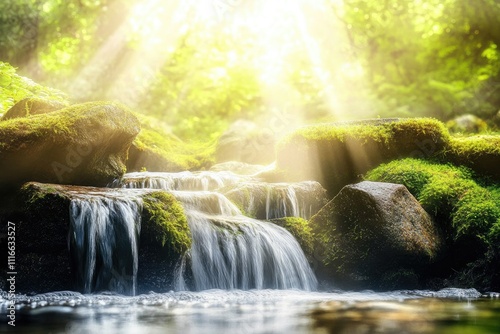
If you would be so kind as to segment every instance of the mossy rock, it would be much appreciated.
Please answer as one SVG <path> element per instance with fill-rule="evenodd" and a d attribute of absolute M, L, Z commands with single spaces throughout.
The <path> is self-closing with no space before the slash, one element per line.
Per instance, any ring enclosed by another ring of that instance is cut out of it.
<path fill-rule="evenodd" d="M 472 171 L 464 166 L 460 167 L 449 164 L 443 164 L 415 159 L 403 159 L 384 164 L 367 173 L 366 179 L 379 181 L 400 183 L 404 185 L 412 192 L 427 211 L 433 215 L 441 230 L 443 230 L 447 245 L 445 253 L 442 260 L 429 270 L 429 275 L 442 277 L 457 282 L 456 286 L 474 286 L 480 289 L 500 289 L 500 279 L 497 273 L 498 266 L 496 261 L 500 256 L 500 184 L 483 179 L 478 179 Z"/>
<path fill-rule="evenodd" d="M 398 184 L 363 181 L 357 184 L 345 186 L 335 198 L 310 219 L 309 223 L 316 235 L 315 253 L 323 262 L 326 267 L 326 274 L 336 286 L 346 288 L 380 288 L 384 286 L 385 274 L 390 271 L 398 271 L 402 269 L 420 270 L 438 259 L 443 246 L 440 232 L 430 216 L 404 186 Z"/>
<path fill-rule="evenodd" d="M 0 214 L 0 233 L 7 235 L 8 225 L 14 225 L 16 234 L 16 293 L 46 292 L 75 289 L 74 280 L 71 269 L 71 261 L 68 249 L 68 231 L 70 222 L 69 211 L 69 198 L 50 185 L 32 183 L 24 186 L 16 195 L 11 197 L 9 209 L 4 208 Z M 7 242 L 1 242 L 1 251 L 7 254 Z M 5 282 L 4 276 L 7 271 L 4 263 L 0 277 Z"/>
<path fill-rule="evenodd" d="M 16 266 L 18 273 L 17 292 L 21 293 L 38 292 L 36 293 L 63 290 L 77 290 L 76 266 L 68 249 L 68 235 L 71 223 L 70 210 L 71 201 L 76 195 L 97 193 L 102 194 L 108 193 L 112 198 L 117 189 L 45 184 L 32 182 L 24 185 L 13 200 L 9 211 L 0 211 L 0 233 L 7 233 L 8 221 L 16 224 L 16 235 L 23 236 L 16 241 Z M 191 246 L 191 237 L 182 206 L 171 194 L 154 190 L 140 194 L 143 204 L 141 215 L 141 229 L 138 253 L 139 261 L 137 280 L 137 291 L 143 293 L 150 291 L 167 291 L 174 288 L 174 269 L 180 258 Z M 2 242 L 2 249 L 6 250 L 6 244 Z M 5 275 L 5 269 L 1 275 Z"/>
<path fill-rule="evenodd" d="M 466 114 L 457 117 L 451 120 L 446 123 L 447 128 L 453 133 L 478 133 L 486 131 L 489 128 L 486 122 L 480 118 L 474 115 L 470 114 Z"/>
<path fill-rule="evenodd" d="M 167 126 L 162 124 L 156 119 L 137 113 L 135 115 L 141 123 L 141 130 L 137 137 L 133 142 L 130 148 L 127 164 L 127 168 L 128 172 L 145 170 L 153 172 L 176 172 L 190 170 L 199 170 L 208 169 L 214 162 L 215 142 L 201 143 L 187 143 L 182 141 L 170 132 Z"/>
<path fill-rule="evenodd" d="M 31 115 L 43 114 L 59 110 L 68 106 L 70 104 L 60 101 L 53 100 L 49 100 L 38 98 L 30 97 L 22 100 L 18 102 L 7 111 L 0 119 L 2 121 L 20 117 L 27 117 Z"/>
<path fill-rule="evenodd" d="M 0 122 L 0 186 L 4 188 L 18 186 L 27 181 L 35 181 L 52 183 L 103 186 L 124 174 L 129 146 L 140 130 L 140 123 L 125 107 L 114 103 L 102 102 L 92 102 L 72 106 L 49 113 L 16 118 Z"/>
<path fill-rule="evenodd" d="M 476 136 L 462 137 L 455 137 L 451 140 L 449 148 L 443 154 L 445 161 L 449 161 L 457 165 L 463 165 L 469 167 L 477 173 L 494 178 L 495 180 L 500 181 L 500 135 L 474 135 Z"/>
<path fill-rule="evenodd" d="M 222 134 L 218 140 L 215 152 L 216 161 L 219 163 L 231 161 L 236 161 L 253 164 L 269 164 L 275 160 L 275 149 L 276 139 L 274 133 L 268 129 L 261 127 L 255 123 L 243 120 L 238 120 L 232 124 L 228 130 Z"/>
<path fill-rule="evenodd" d="M 311 227 L 309 225 L 308 221 L 302 218 L 296 217 L 286 217 L 269 220 L 273 223 L 284 228 L 293 235 L 298 242 L 301 247 L 307 258 L 311 260 L 313 255 L 313 251 L 314 239 Z"/>
<path fill-rule="evenodd" d="M 320 182 L 328 191 L 332 197 L 344 186 L 360 180 L 360 176 L 381 163 L 402 157 L 425 157 L 430 158 L 438 155 L 448 145 L 450 138 L 448 131 L 442 123 L 434 119 L 422 118 L 420 119 L 388 119 L 324 124 L 309 126 L 298 130 L 286 137 L 279 143 L 277 151 L 277 167 L 284 170 L 289 178 L 296 180 L 315 180 Z"/>
<path fill-rule="evenodd" d="M 143 201 L 142 224 L 140 241 L 138 279 L 140 292 L 157 291 L 168 291 L 174 289 L 174 276 L 175 268 L 181 257 L 191 248 L 191 234 L 182 205 L 170 194 L 162 191 L 156 191 L 142 196 Z"/>

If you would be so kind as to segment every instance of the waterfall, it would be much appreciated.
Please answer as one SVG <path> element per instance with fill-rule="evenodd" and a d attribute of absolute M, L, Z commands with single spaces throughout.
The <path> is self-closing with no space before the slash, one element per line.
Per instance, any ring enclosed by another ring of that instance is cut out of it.
<path fill-rule="evenodd" d="M 88 193 L 84 194 L 79 193 L 71 200 L 70 209 L 70 222 L 69 247 L 75 264 L 76 278 L 83 291 L 87 293 L 105 290 L 134 295 L 136 291 L 136 281 L 138 265 L 138 243 L 140 231 L 141 201 L 138 196 L 118 196 Z"/>
<path fill-rule="evenodd" d="M 111 187 L 134 188 L 147 188 L 169 190 L 184 190 L 188 191 L 201 190 L 205 191 L 214 190 L 226 186 L 233 185 L 239 182 L 245 177 L 229 172 L 209 172 L 205 171 L 197 172 L 187 172 L 170 173 L 162 172 L 143 172 L 127 173 L 120 179 L 115 181 L 110 185 Z"/>
<path fill-rule="evenodd" d="M 316 289 L 317 281 L 301 248 L 293 236 L 285 229 L 269 222 L 250 218 L 243 215 L 240 206 L 246 210 L 252 206 L 265 209 L 262 219 L 291 216 L 310 217 L 313 208 L 305 199 L 309 191 L 325 193 L 318 183 L 272 184 L 261 182 L 249 176 L 242 176 L 227 172 L 183 172 L 181 173 L 130 173 L 113 183 L 111 187 L 163 189 L 175 196 L 183 205 L 192 237 L 192 247 L 182 258 L 176 272 L 177 289 L 181 290 L 192 289 L 197 290 L 214 289 L 293 289 L 312 290 Z M 239 196 L 249 194 L 250 198 L 233 199 L 235 194 Z M 312 202 L 319 202 L 314 195 Z"/>
<path fill-rule="evenodd" d="M 177 273 L 177 289 L 184 290 L 191 288 L 197 290 L 214 289 L 292 289 L 315 290 L 317 285 L 316 279 L 298 243 L 290 233 L 277 225 L 241 216 L 211 216 L 195 211 L 190 211 L 187 216 L 193 239 L 193 243 L 190 252 L 183 258 L 182 263 Z M 190 262 L 190 272 L 193 278 L 191 284 L 186 284 L 186 262 Z"/>

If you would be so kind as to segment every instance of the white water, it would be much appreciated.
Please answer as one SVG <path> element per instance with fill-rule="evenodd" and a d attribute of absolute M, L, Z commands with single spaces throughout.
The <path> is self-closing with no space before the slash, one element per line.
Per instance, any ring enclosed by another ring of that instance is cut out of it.
<path fill-rule="evenodd" d="M 188 212 L 188 220 L 193 239 L 193 243 L 190 251 L 184 259 L 177 276 L 177 290 L 183 290 L 194 289 L 199 291 L 213 288 L 230 290 L 237 289 L 299 289 L 311 291 L 316 289 L 317 281 L 298 243 L 290 233 L 277 225 L 252 219 L 242 216 L 211 216 L 193 210 Z M 190 261 L 194 284 L 186 284 L 186 261 Z"/>
<path fill-rule="evenodd" d="M 70 226 L 69 243 L 70 251 L 74 260 L 77 279 L 85 293 L 96 291 L 113 291 L 125 294 L 135 295 L 137 283 L 138 257 L 138 243 L 141 225 L 141 217 L 142 203 L 139 196 L 134 193 L 126 196 L 114 194 L 81 193 L 71 200 L 70 211 Z"/>
<path fill-rule="evenodd" d="M 167 190 L 175 196 L 184 206 L 192 236 L 192 247 L 183 259 L 177 271 L 177 289 L 182 290 L 193 289 L 197 291 L 216 288 L 223 289 L 291 289 L 316 290 L 317 281 L 298 243 L 290 233 L 283 228 L 271 223 L 245 217 L 238 208 L 225 196 L 216 190 L 235 187 L 244 181 L 257 182 L 248 176 L 244 177 L 228 172 L 185 172 L 181 173 L 136 173 L 126 174 L 122 180 L 116 182 L 112 185 L 133 188 L 143 187 Z M 299 204 L 295 194 L 295 185 L 276 184 L 275 191 L 270 191 L 267 199 L 269 216 L 300 216 Z"/>

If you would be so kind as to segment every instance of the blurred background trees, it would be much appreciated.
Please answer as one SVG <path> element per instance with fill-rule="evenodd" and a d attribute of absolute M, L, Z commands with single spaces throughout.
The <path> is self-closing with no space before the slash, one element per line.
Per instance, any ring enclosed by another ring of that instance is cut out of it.
<path fill-rule="evenodd" d="M 476 114 L 494 125 L 500 106 L 500 3 L 495 0 L 425 0 L 393 1 L 383 0 L 253 1 L 217 0 L 203 2 L 167 0 L 2 0 L 0 4 L 0 62 L 0 96 L 4 96 L 2 106 L 4 110 L 31 91 L 9 65 L 17 68 L 17 74 L 31 78 L 38 83 L 64 91 L 73 102 L 103 99 L 118 100 L 145 114 L 154 116 L 170 124 L 174 133 L 182 138 L 202 140 L 215 138 L 238 118 L 261 120 L 277 109 L 291 115 L 301 122 L 327 121 L 368 117 L 394 117 L 433 116 L 445 121 L 462 114 Z M 47 90 L 47 95 L 61 95 L 54 90 Z"/>

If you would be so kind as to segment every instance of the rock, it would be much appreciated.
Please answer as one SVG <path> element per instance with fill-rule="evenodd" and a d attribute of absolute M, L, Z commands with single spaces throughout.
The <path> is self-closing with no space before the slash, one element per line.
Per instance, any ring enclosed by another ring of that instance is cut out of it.
<path fill-rule="evenodd" d="M 68 104 L 60 101 L 48 100 L 37 98 L 29 97 L 31 98 L 26 98 L 18 102 L 7 111 L 0 119 L 0 121 L 4 121 L 10 119 L 21 117 L 27 117 L 32 115 L 43 114 L 59 110 L 68 106 Z"/>
<path fill-rule="evenodd" d="M 462 133 L 478 133 L 487 130 L 488 126 L 486 122 L 480 118 L 474 115 L 470 114 L 466 114 L 457 117 L 447 122 L 446 125 L 451 132 Z"/>
<path fill-rule="evenodd" d="M 189 144 L 182 141 L 171 132 L 167 125 L 163 124 L 155 118 L 136 113 L 135 115 L 139 120 L 141 124 L 141 131 L 131 145 L 127 162 L 127 171 L 142 171 L 146 170 L 152 172 L 176 172 L 190 170 L 201 170 L 209 168 L 214 162 L 214 148 L 215 144 L 213 142 L 196 144 Z"/>
<path fill-rule="evenodd" d="M 16 227 L 16 268 L 17 272 L 16 293 L 45 292 L 82 289 L 77 283 L 80 279 L 76 275 L 79 266 L 76 262 L 82 263 L 84 259 L 76 259 L 68 248 L 71 219 L 70 203 L 79 194 L 98 194 L 112 198 L 121 190 L 114 189 L 37 183 L 33 182 L 24 185 L 18 193 L 14 202 L 10 203 L 9 210 L 0 210 L 0 234 L 6 234 L 9 222 Z M 143 200 L 138 256 L 137 293 L 145 293 L 152 290 L 159 291 L 168 291 L 174 288 L 173 277 L 174 268 L 180 257 L 189 247 L 191 241 L 186 219 L 181 204 L 170 194 L 156 190 L 145 190 L 139 195 Z M 0 273 L 0 280 L 5 281 L 6 270 Z M 4 251 L 7 243 L 2 242 Z M 97 223 L 91 219 L 90 223 Z"/>
<path fill-rule="evenodd" d="M 123 107 L 113 103 L 96 102 L 76 105 L 49 113 L 17 118 L 4 122 L 0 122 L 0 187 L 5 188 L 10 187 L 14 188 L 27 181 L 34 181 L 65 184 L 102 186 L 123 175 L 129 147 L 141 128 L 137 119 Z"/>
<path fill-rule="evenodd" d="M 474 135 L 476 136 L 458 137 L 452 139 L 449 149 L 444 152 L 445 159 L 457 165 L 463 165 L 468 167 L 480 174 L 487 176 L 492 177 L 496 180 L 500 180 L 500 157 L 500 135 Z"/>
<path fill-rule="evenodd" d="M 404 186 L 396 184 L 364 181 L 357 184 L 345 186 L 334 199 L 311 218 L 310 225 L 315 233 L 318 243 L 315 253 L 328 266 L 330 278 L 337 287 L 384 288 L 394 282 L 387 282 L 388 272 L 411 272 L 436 260 L 442 247 L 442 242 L 437 229 L 431 218 Z M 391 285 L 390 288 L 399 288 Z"/>
<path fill-rule="evenodd" d="M 308 219 L 322 208 L 326 204 L 327 200 L 326 191 L 318 182 L 312 181 L 308 181 L 293 183 L 268 183 L 253 181 L 241 182 L 236 185 L 232 185 L 220 190 L 229 199 L 245 212 L 246 215 L 259 219 L 268 219 L 288 217 L 300 217 Z"/>
<path fill-rule="evenodd" d="M 215 153 L 217 162 L 238 161 L 253 164 L 269 164 L 275 160 L 275 146 L 276 140 L 274 134 L 268 129 L 263 129 L 256 124 L 249 121 L 239 120 L 231 125 L 231 126 L 219 139 Z"/>
<path fill-rule="evenodd" d="M 315 180 L 321 183 L 327 190 L 331 197 L 335 196 L 342 187 L 360 180 L 360 176 L 381 163 L 404 157 L 420 157 L 431 158 L 437 156 L 448 146 L 449 134 L 444 125 L 435 119 L 383 119 L 315 125 L 302 128 L 281 140 L 277 150 L 277 168 L 284 170 L 289 181 L 306 180 Z"/>

